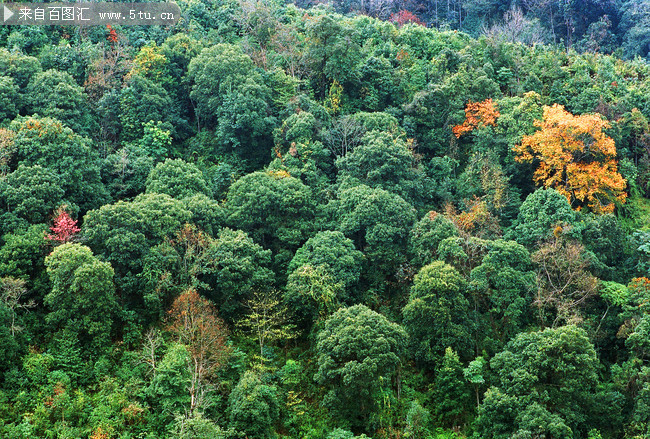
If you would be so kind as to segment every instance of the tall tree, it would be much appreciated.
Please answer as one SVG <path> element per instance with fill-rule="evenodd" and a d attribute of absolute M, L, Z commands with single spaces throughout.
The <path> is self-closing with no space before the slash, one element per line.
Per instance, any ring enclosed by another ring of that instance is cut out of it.
<path fill-rule="evenodd" d="M 616 202 L 623 203 L 628 195 L 624 191 L 626 183 L 617 169 L 615 141 L 604 132 L 610 125 L 598 115 L 586 115 L 574 116 L 565 110 L 563 106 L 556 104 L 551 107 L 544 107 L 544 120 L 534 122 L 540 130 L 532 135 L 523 137 L 521 145 L 517 145 L 514 150 L 518 155 L 516 160 L 520 162 L 537 161 L 537 168 L 533 177 L 536 183 L 541 184 L 546 188 L 553 187 L 568 199 L 572 206 L 578 209 L 584 206 L 597 213 L 608 213 L 614 210 Z"/>
<path fill-rule="evenodd" d="M 52 285 L 52 290 L 43 300 L 49 311 L 46 321 L 54 332 L 61 331 L 68 331 L 78 337 L 87 354 L 96 355 L 108 348 L 114 316 L 119 311 L 113 281 L 114 272 L 109 263 L 99 261 L 88 247 L 77 244 L 66 243 L 55 248 L 45 261 Z"/>
<path fill-rule="evenodd" d="M 216 373 L 225 363 L 231 350 L 227 345 L 227 330 L 222 320 L 218 318 L 215 306 L 206 299 L 199 296 L 195 290 L 190 289 L 176 298 L 168 312 L 169 329 L 177 338 L 177 342 L 186 346 L 191 358 L 190 384 L 189 388 L 190 398 L 190 412 L 192 413 L 206 404 L 206 395 L 213 386 L 212 382 Z"/>
<path fill-rule="evenodd" d="M 423 267 L 415 277 L 408 302 L 402 312 L 404 319 L 404 325 L 410 336 L 413 355 L 420 364 L 430 365 L 439 363 L 445 355 L 445 348 L 450 347 L 460 354 L 463 358 L 468 358 L 471 353 L 472 347 L 471 341 L 472 325 L 469 313 L 469 301 L 465 296 L 467 288 L 467 284 L 464 278 L 452 267 L 440 261 L 436 261 Z"/>
<path fill-rule="evenodd" d="M 290 314 L 288 309 L 285 304 L 281 302 L 278 294 L 274 291 L 258 291 L 254 292 L 251 298 L 246 302 L 245 306 L 250 311 L 237 324 L 246 329 L 253 334 L 257 340 L 260 351 L 260 360 L 264 360 L 264 351 L 265 345 L 282 340 L 290 340 L 296 336 L 295 327 L 289 323 Z"/>
<path fill-rule="evenodd" d="M 496 373 L 497 383 L 486 392 L 485 399 L 479 410 L 477 425 L 481 437 L 500 439 L 515 437 L 540 437 L 567 438 L 585 435 L 591 427 L 595 413 L 593 404 L 597 397 L 598 373 L 599 363 L 593 346 L 584 331 L 574 326 L 565 326 L 560 328 L 528 333 L 521 333 L 490 361 L 491 367 Z"/>
<path fill-rule="evenodd" d="M 317 350 L 318 356 L 318 370 L 314 379 L 330 388 L 324 402 L 327 406 L 336 411 L 342 421 L 357 429 L 366 427 L 369 415 L 377 406 L 377 392 L 380 386 L 380 380 L 391 380 L 401 365 L 401 358 L 407 346 L 408 336 L 402 327 L 363 305 L 341 309 L 327 319 L 323 328 L 318 334 Z"/>

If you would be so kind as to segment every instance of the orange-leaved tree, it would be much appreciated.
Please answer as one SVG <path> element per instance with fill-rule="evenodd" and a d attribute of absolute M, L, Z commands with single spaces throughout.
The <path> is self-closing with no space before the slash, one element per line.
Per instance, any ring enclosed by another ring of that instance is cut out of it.
<path fill-rule="evenodd" d="M 492 99 L 487 99 L 481 102 L 475 102 L 469 101 L 465 109 L 466 118 L 462 125 L 457 125 L 452 128 L 453 134 L 458 138 L 472 131 L 477 128 L 490 125 L 495 126 L 496 124 L 496 120 L 500 115 Z"/>
<path fill-rule="evenodd" d="M 191 356 L 191 381 L 189 390 L 191 399 L 191 412 L 200 407 L 204 401 L 206 391 L 210 388 L 213 376 L 226 362 L 231 350 L 227 344 L 227 329 L 223 321 L 217 317 L 216 307 L 208 300 L 202 297 L 193 289 L 189 289 L 178 297 L 173 303 L 169 311 L 169 330 L 178 337 L 178 342 L 186 346 Z"/>
<path fill-rule="evenodd" d="M 615 142 L 603 130 L 609 127 L 608 122 L 595 113 L 575 116 L 565 110 L 563 106 L 554 103 L 553 107 L 544 106 L 543 121 L 535 121 L 535 126 L 540 129 L 531 135 L 524 136 L 520 145 L 516 145 L 513 150 L 518 155 L 515 159 L 519 162 L 539 161 L 533 176 L 535 182 L 547 188 L 551 187 L 567 197 L 572 206 L 578 210 L 585 205 L 595 213 L 609 213 L 614 210 L 616 201 L 623 203 L 627 196 L 625 192 L 626 182 L 617 170 Z"/>

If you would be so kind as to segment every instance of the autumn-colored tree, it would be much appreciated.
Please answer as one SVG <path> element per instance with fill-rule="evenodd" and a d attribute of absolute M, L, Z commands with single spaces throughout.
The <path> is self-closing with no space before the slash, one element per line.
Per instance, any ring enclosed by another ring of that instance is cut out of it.
<path fill-rule="evenodd" d="M 114 29 L 107 27 L 107 39 L 109 46 L 96 55 L 88 67 L 88 77 L 84 85 L 86 91 L 91 101 L 98 101 L 103 95 L 111 90 L 121 88 L 122 82 L 125 76 L 131 67 L 131 61 L 130 48 L 126 40 L 122 34 L 118 34 Z"/>
<path fill-rule="evenodd" d="M 499 224 L 498 218 L 493 215 L 488 208 L 487 202 L 475 196 L 473 198 L 465 200 L 466 209 L 460 213 L 456 211 L 453 205 L 449 204 L 445 205 L 445 215 L 456 227 L 461 232 L 461 236 L 467 239 L 470 236 L 475 236 L 481 238 L 493 238 L 501 235 L 501 228 Z"/>
<path fill-rule="evenodd" d="M 107 37 L 107 41 L 108 41 L 113 44 L 117 42 L 118 41 L 118 37 L 117 32 L 114 30 L 110 24 L 106 26 L 108 33 Z"/>
<path fill-rule="evenodd" d="M 412 23 L 417 25 L 424 26 L 424 23 L 414 14 L 410 11 L 403 9 L 396 13 L 392 13 L 390 17 L 390 21 L 396 24 L 400 28 L 406 24 Z"/>
<path fill-rule="evenodd" d="M 475 102 L 469 101 L 465 109 L 466 118 L 463 124 L 454 126 L 452 129 L 453 134 L 458 138 L 472 131 L 477 128 L 490 125 L 495 127 L 497 118 L 501 116 L 491 98 L 480 102 Z"/>
<path fill-rule="evenodd" d="M 585 205 L 594 212 L 599 214 L 610 213 L 614 210 L 616 201 L 623 203 L 627 196 L 625 192 L 626 182 L 617 170 L 616 151 L 614 140 L 606 135 L 604 131 L 610 125 L 598 115 L 590 114 L 575 116 L 565 110 L 563 106 L 556 104 L 550 107 L 544 106 L 544 120 L 535 122 L 535 126 L 540 129 L 534 134 L 522 137 L 522 143 L 514 147 L 517 162 L 539 162 L 533 177 L 535 182 L 547 188 L 552 187 L 566 197 L 574 208 L 578 210 Z"/>
<path fill-rule="evenodd" d="M 178 297 L 173 303 L 169 311 L 169 330 L 178 337 L 178 342 L 186 346 L 191 358 L 190 404 L 190 408 L 192 412 L 203 404 L 207 392 L 211 387 L 209 381 L 214 375 L 218 369 L 224 365 L 230 353 L 230 349 L 227 345 L 227 330 L 222 320 L 218 318 L 216 309 L 212 303 L 198 294 L 195 289 L 189 289 Z"/>
<path fill-rule="evenodd" d="M 5 129 L 0 129 L 0 176 L 5 176 L 9 171 L 9 164 L 12 158 L 16 151 L 15 145 L 13 141 L 15 134 L 13 131 Z"/>
<path fill-rule="evenodd" d="M 465 200 L 466 210 L 459 213 L 452 204 L 447 204 L 445 210 L 445 216 L 455 227 L 457 233 L 444 239 L 440 242 L 437 250 L 438 258 L 452 265 L 467 277 L 470 272 L 480 264 L 488 249 L 488 239 L 493 239 L 501 236 L 501 230 L 498 220 L 489 210 L 486 202 L 475 196 L 473 199 Z"/>
<path fill-rule="evenodd" d="M 72 219 L 69 214 L 65 211 L 66 206 L 60 206 L 56 213 L 56 217 L 54 220 L 54 225 L 50 228 L 53 234 L 47 235 L 47 239 L 61 243 L 65 243 L 73 241 L 76 235 L 80 230 L 80 228 L 76 226 L 77 221 Z"/>

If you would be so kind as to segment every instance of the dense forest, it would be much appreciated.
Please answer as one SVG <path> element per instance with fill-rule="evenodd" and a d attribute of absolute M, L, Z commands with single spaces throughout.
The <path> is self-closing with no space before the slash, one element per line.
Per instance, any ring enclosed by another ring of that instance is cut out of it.
<path fill-rule="evenodd" d="M 0 438 L 181 439 L 257 439 L 650 438 L 650 121 L 650 1 L 540 0 L 469 0 L 295 4 L 272 0 L 179 0 L 183 16 L 176 26 L 91 27 L 1 26 L 0 39 Z"/>

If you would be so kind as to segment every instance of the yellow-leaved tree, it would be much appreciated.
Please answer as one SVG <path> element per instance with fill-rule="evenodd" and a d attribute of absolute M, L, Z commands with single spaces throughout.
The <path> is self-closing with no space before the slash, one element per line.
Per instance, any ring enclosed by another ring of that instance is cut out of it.
<path fill-rule="evenodd" d="M 614 210 L 616 201 L 624 203 L 627 195 L 624 190 L 627 183 L 617 171 L 616 150 L 614 140 L 605 134 L 604 129 L 609 127 L 608 122 L 595 113 L 575 116 L 565 110 L 563 106 L 556 104 L 552 106 L 544 106 L 543 121 L 535 121 L 535 126 L 540 129 L 531 135 L 524 136 L 520 145 L 514 147 L 517 162 L 538 162 L 533 178 L 535 182 L 547 188 L 552 187 L 565 196 L 577 211 L 586 206 L 594 212 L 600 214 L 609 213 Z"/>

